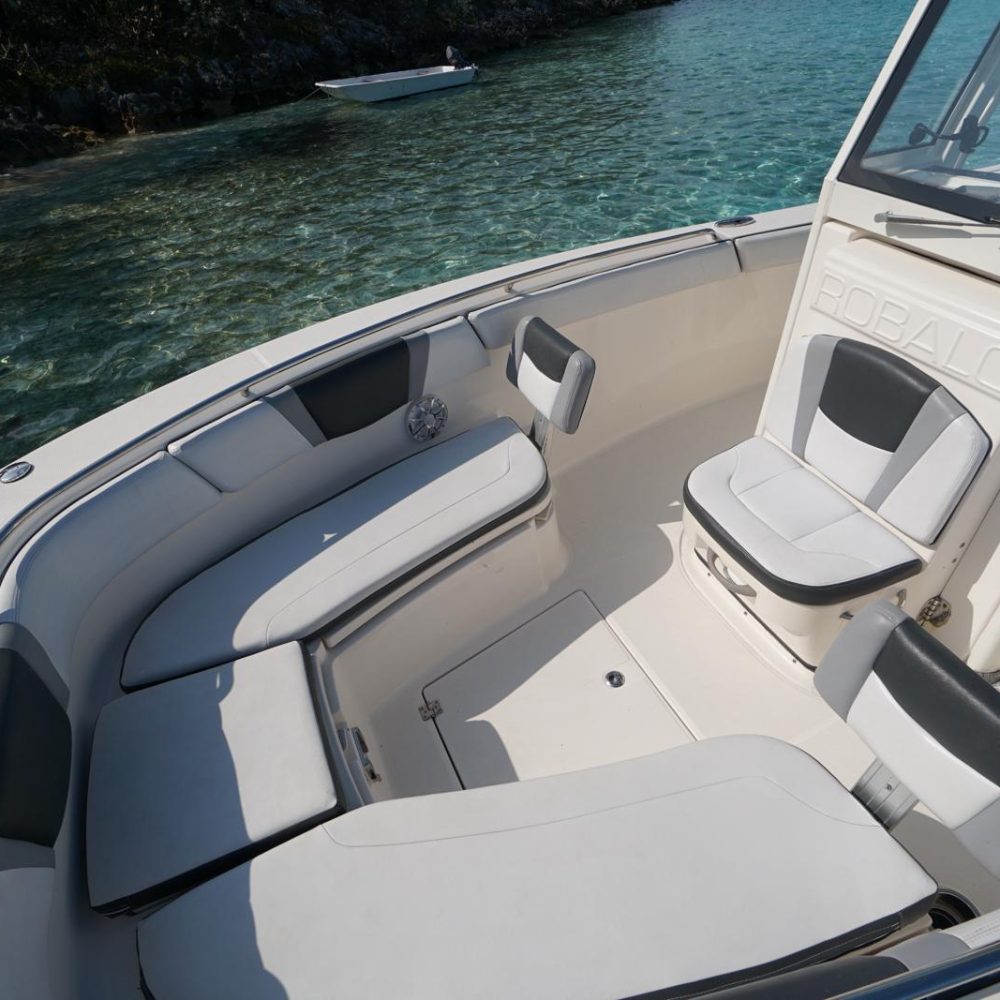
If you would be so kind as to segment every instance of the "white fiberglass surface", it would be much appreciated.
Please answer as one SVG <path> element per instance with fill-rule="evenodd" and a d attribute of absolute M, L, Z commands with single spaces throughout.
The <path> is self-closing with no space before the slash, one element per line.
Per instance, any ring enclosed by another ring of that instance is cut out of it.
<path fill-rule="evenodd" d="M 583 589 L 695 738 L 753 732 L 787 740 L 818 756 L 842 781 L 851 784 L 871 761 L 861 742 L 813 691 L 810 671 L 785 656 L 773 662 L 750 647 L 735 620 L 743 617 L 734 600 L 732 616 L 725 616 L 709 604 L 688 580 L 680 560 L 683 481 L 690 470 L 702 460 L 750 435 L 760 407 L 762 391 L 754 390 L 656 424 L 556 477 L 554 485 L 560 527 L 569 548 L 569 565 L 564 576 L 569 587 Z"/>

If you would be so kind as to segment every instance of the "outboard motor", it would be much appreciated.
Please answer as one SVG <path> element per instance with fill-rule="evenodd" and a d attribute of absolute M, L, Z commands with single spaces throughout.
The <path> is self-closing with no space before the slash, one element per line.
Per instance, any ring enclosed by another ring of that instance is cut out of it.
<path fill-rule="evenodd" d="M 446 49 L 446 60 L 451 66 L 457 69 L 467 68 L 473 65 L 457 47 L 449 45 Z"/>

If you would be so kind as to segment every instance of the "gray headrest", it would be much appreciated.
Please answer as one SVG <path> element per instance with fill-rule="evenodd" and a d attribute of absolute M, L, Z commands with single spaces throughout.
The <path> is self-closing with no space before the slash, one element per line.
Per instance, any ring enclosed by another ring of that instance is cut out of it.
<path fill-rule="evenodd" d="M 507 370 L 508 377 L 535 407 L 537 411 L 558 429 L 566 433 L 575 433 L 582 417 L 596 370 L 595 360 L 539 317 L 525 317 L 516 328 Z"/>

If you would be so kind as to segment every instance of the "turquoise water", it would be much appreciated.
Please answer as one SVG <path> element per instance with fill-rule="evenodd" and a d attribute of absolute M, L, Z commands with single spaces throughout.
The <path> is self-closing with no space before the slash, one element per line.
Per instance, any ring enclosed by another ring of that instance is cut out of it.
<path fill-rule="evenodd" d="M 108 408 L 221 357 L 335 314 L 420 286 L 536 255 L 627 235 L 810 201 L 912 5 L 912 0 L 681 0 L 676 4 L 606 21 L 537 47 L 483 60 L 483 80 L 473 87 L 382 106 L 351 106 L 319 99 L 236 118 L 195 130 L 117 142 L 95 153 L 41 167 L 0 185 L 0 460 L 9 460 Z"/>

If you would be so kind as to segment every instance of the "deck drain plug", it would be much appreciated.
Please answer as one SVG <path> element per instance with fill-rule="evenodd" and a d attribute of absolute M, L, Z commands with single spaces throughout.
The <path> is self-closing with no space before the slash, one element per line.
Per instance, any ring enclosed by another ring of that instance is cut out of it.
<path fill-rule="evenodd" d="M 625 682 L 625 678 L 624 674 L 617 670 L 611 670 L 605 676 L 605 682 L 612 688 L 619 688 L 623 686 Z"/>

